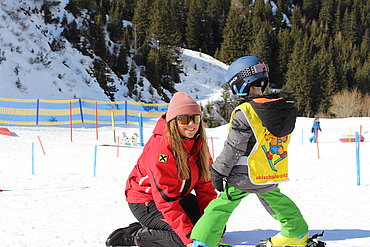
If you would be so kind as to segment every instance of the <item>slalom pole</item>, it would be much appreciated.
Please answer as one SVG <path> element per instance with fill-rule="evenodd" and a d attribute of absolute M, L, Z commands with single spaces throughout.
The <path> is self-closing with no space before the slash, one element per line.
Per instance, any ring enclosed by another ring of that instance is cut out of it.
<path fill-rule="evenodd" d="M 95 144 L 94 159 L 94 175 L 92 176 L 96 177 L 96 173 L 97 159 L 97 145 Z"/>
<path fill-rule="evenodd" d="M 143 146 L 144 146 L 143 130 L 143 117 L 141 112 L 139 115 L 139 125 L 140 141 L 140 145 Z"/>
<path fill-rule="evenodd" d="M 212 159 L 214 159 L 214 145 L 213 138 L 211 135 L 211 141 L 212 155 Z"/>
<path fill-rule="evenodd" d="M 34 174 L 34 142 L 32 142 L 32 168 L 31 166 L 32 169 L 31 170 L 33 171 L 31 172 L 33 176 Z"/>
<path fill-rule="evenodd" d="M 360 142 L 359 137 L 359 133 L 357 132 L 355 132 L 356 146 L 356 160 L 357 176 L 357 184 L 359 187 L 360 183 L 360 153 L 359 149 L 360 145 L 359 144 Z"/>
<path fill-rule="evenodd" d="M 303 135 L 304 131 L 302 127 L 301 136 L 301 145 L 303 145 Z"/>
<path fill-rule="evenodd" d="M 316 141 L 317 147 L 318 160 L 319 159 L 320 159 L 319 145 L 318 136 L 318 129 L 316 125 L 314 128 Z"/>
<path fill-rule="evenodd" d="M 72 143 L 72 103 L 70 100 L 70 139 Z"/>
<path fill-rule="evenodd" d="M 42 149 L 44 155 L 45 155 L 45 151 L 43 145 L 39 136 L 38 135 L 38 139 Z"/>
<path fill-rule="evenodd" d="M 115 123 L 114 112 L 111 112 L 111 119 L 113 133 L 114 141 L 115 143 L 116 141 L 115 126 Z"/>
<path fill-rule="evenodd" d="M 362 125 L 360 125 L 360 130 L 359 137 L 360 141 L 359 139 L 359 144 L 358 144 L 360 147 L 362 133 Z"/>
<path fill-rule="evenodd" d="M 352 131 L 352 127 L 350 127 L 350 132 L 348 140 L 349 144 L 351 141 Z"/>
<path fill-rule="evenodd" d="M 98 140 L 98 103 L 96 100 L 95 104 L 95 108 L 97 109 L 95 109 L 96 121 L 96 140 Z"/>
<path fill-rule="evenodd" d="M 119 157 L 119 136 L 117 136 L 117 157 Z"/>

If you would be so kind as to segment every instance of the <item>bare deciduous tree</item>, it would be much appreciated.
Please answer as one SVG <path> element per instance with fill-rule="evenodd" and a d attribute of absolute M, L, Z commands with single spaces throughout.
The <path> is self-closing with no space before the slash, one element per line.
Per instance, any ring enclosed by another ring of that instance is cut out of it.
<path fill-rule="evenodd" d="M 365 117 L 370 117 L 370 94 L 369 96 L 368 94 L 364 96 L 362 103 L 362 116 Z"/>
<path fill-rule="evenodd" d="M 362 96 L 360 92 L 356 89 L 351 91 L 347 90 L 344 90 L 336 94 L 332 97 L 332 105 L 329 110 L 330 113 L 336 115 L 334 116 L 342 118 L 351 117 L 357 117 L 361 116 L 362 110 Z"/>

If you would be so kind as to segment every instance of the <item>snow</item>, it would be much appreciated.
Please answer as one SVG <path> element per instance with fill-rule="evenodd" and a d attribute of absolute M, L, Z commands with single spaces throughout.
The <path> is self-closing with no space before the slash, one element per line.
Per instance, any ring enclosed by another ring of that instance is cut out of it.
<path fill-rule="evenodd" d="M 1 0 L 0 6 L 0 97 L 8 97 L 20 99 L 30 98 L 60 100 L 79 98 L 94 100 L 110 101 L 93 76 L 93 58 L 84 55 L 72 46 L 61 34 L 63 29 L 60 25 L 50 24 L 45 24 L 41 10 L 42 1 L 10 0 Z M 193 99 L 209 101 L 218 99 L 224 82 L 224 76 L 227 65 L 205 54 L 184 49 L 179 58 L 182 62 L 183 71 L 180 75 L 181 83 L 175 85 L 175 90 L 188 92 Z M 114 94 L 115 101 L 136 100 L 129 97 L 126 83 L 129 77 L 127 73 L 122 80 L 111 71 L 110 75 L 117 90 Z M 153 103 L 164 103 L 157 94 L 151 95 L 148 80 L 142 76 L 144 86 L 138 89 L 141 101 Z M 59 0 L 60 4 L 50 9 L 54 17 L 62 20 L 64 16 L 70 21 L 74 20 L 72 15 L 64 9 L 69 0 Z M 53 51 L 49 45 L 55 40 L 63 45 L 63 49 Z M 80 18 L 75 20 L 81 26 L 86 20 Z M 138 66 L 136 71 L 139 79 L 142 68 Z M 132 24 L 128 21 L 124 21 L 125 26 Z M 132 62 L 132 58 L 128 58 L 129 66 Z M 170 98 L 170 92 L 166 92 Z M 112 50 L 113 46 L 108 47 Z"/>
<path fill-rule="evenodd" d="M 125 201 L 124 192 L 126 180 L 141 153 L 143 148 L 115 147 L 113 130 L 108 126 L 97 129 L 75 128 L 72 132 L 72 141 L 69 128 L 6 126 L 15 136 L 0 135 L 0 246 L 25 246 L 29 247 L 58 246 L 88 247 L 103 246 L 108 235 L 114 230 L 135 221 Z M 323 132 L 319 133 L 319 159 L 316 145 L 308 142 L 313 119 L 307 118 L 298 118 L 290 147 L 290 181 L 280 185 L 281 190 L 294 200 L 301 210 L 311 229 L 311 234 L 325 230 L 326 234 L 324 238 L 329 247 L 355 246 L 362 247 L 369 246 L 370 234 L 370 155 L 369 138 L 370 118 L 320 119 Z M 33 11 L 41 6 L 42 1 L 2 0 L 0 4 L 0 97 L 40 99 L 62 99 L 83 98 L 93 100 L 109 100 L 90 73 L 92 59 L 80 53 L 60 36 L 61 28 L 52 24 L 45 25 L 41 14 Z M 186 92 L 203 105 L 219 98 L 227 65 L 203 53 L 183 49 L 181 57 L 184 73 L 180 75 L 182 83 L 176 85 L 177 90 Z M 268 215 L 253 194 L 242 201 L 228 222 L 225 242 L 254 244 L 277 233 L 280 225 Z M 358 131 L 362 124 L 365 141 L 361 145 L 361 185 L 357 187 L 355 143 L 341 143 L 337 140 L 343 135 Z M 221 152 L 227 133 L 227 126 L 207 130 L 208 137 L 212 137 L 215 157 Z M 127 89 L 120 79 L 113 77 L 118 90 L 115 95 L 116 101 L 127 100 Z M 73 17 L 63 9 L 68 0 L 61 0 L 59 6 L 52 9 L 54 17 Z M 47 44 L 55 39 L 64 41 L 65 49 L 53 52 Z M 124 130 L 129 135 L 139 132 L 137 128 L 116 126 L 116 135 L 121 137 Z M 144 89 L 142 98 L 146 100 L 158 97 L 149 94 L 149 83 L 144 77 Z M 144 141 L 150 137 L 154 126 L 144 126 Z M 34 175 L 32 175 L 32 158 L 34 166 Z M 32 156 L 32 142 L 34 147 L 34 156 Z M 94 177 L 94 163 L 96 168 Z"/>
<path fill-rule="evenodd" d="M 47 127 L 7 127 L 14 136 L 0 135 L 0 206 L 1 210 L 0 231 L 1 246 L 90 246 L 104 246 L 105 239 L 114 230 L 135 221 L 125 201 L 124 190 L 126 180 L 143 149 L 122 147 L 117 150 L 114 141 L 114 133 L 110 127 L 99 128 L 97 134 L 95 129 L 72 129 L 72 141 L 69 128 Z M 369 247 L 370 233 L 370 167 L 370 145 L 367 132 L 370 127 L 370 118 L 321 119 L 321 127 L 323 131 L 319 133 L 319 159 L 316 144 L 309 143 L 310 131 L 313 119 L 307 118 L 298 118 L 289 151 L 290 163 L 290 181 L 281 184 L 280 188 L 298 205 L 309 225 L 312 234 L 325 230 L 326 236 L 322 239 L 327 242 L 329 247 L 354 246 Z M 254 194 L 244 199 L 229 220 L 224 241 L 231 243 L 244 243 L 253 244 L 276 233 L 279 229 L 279 224 L 263 208 Z M 357 186 L 356 169 L 355 143 L 341 143 L 338 139 L 344 134 L 358 132 L 361 124 L 366 141 L 360 144 L 361 166 L 361 185 Z M 220 153 L 227 134 L 227 126 L 207 130 L 208 138 L 212 137 L 215 157 Z M 138 129 L 116 126 L 116 135 L 121 136 L 124 131 L 129 135 L 138 133 Z M 148 140 L 154 126 L 144 126 L 144 141 Z M 32 142 L 34 146 L 34 175 L 32 175 Z M 94 178 L 94 165 L 95 145 L 97 146 L 96 161 L 96 175 Z M 114 146 L 101 146 L 101 144 L 111 144 Z"/>

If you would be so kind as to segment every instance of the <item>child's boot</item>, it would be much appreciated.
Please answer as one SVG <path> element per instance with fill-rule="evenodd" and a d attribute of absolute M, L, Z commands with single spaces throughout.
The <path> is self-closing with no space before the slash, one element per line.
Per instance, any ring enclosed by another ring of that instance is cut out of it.
<path fill-rule="evenodd" d="M 271 246 L 278 246 L 282 247 L 289 246 L 306 246 L 308 241 L 308 231 L 300 236 L 293 238 L 286 237 L 279 233 L 274 236 L 270 238 Z"/>
<path fill-rule="evenodd" d="M 207 245 L 200 241 L 196 240 L 194 240 L 193 243 L 192 247 L 209 247 Z"/>

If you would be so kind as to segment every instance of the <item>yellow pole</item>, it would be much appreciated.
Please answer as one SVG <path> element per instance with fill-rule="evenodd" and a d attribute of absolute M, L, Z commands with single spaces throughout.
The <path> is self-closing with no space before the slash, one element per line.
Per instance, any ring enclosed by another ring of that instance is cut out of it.
<path fill-rule="evenodd" d="M 351 142 L 352 131 L 352 127 L 350 127 L 350 132 L 348 140 L 348 142 Z"/>

